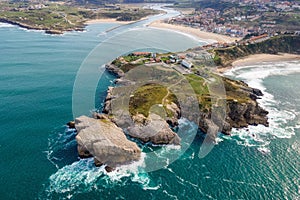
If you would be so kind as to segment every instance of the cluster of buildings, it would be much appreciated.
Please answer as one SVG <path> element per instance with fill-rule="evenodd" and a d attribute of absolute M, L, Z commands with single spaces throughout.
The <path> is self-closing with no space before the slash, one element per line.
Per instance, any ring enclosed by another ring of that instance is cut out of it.
<path fill-rule="evenodd" d="M 133 53 L 129 55 L 136 56 L 140 56 L 144 57 L 142 59 L 146 58 L 146 64 L 154 63 L 158 63 L 163 62 L 167 64 L 178 64 L 187 69 L 191 69 L 193 65 L 193 63 L 187 59 L 186 60 L 186 55 L 182 53 L 183 54 L 177 54 L 163 55 L 159 55 L 155 53 L 145 52 L 133 52 Z"/>
<path fill-rule="evenodd" d="M 247 35 L 259 35 L 265 33 L 273 34 L 276 32 L 286 31 L 277 19 L 281 19 L 284 16 L 292 15 L 295 13 L 300 13 L 300 1 L 282 1 L 260 0 L 226 0 L 235 3 L 239 6 L 232 8 L 227 8 L 223 10 L 220 10 L 212 8 L 199 9 L 188 15 L 182 15 L 178 17 L 169 19 L 167 23 L 187 26 L 196 28 L 204 31 L 227 35 L 233 37 L 244 37 Z M 249 9 L 245 11 L 246 7 Z"/>
<path fill-rule="evenodd" d="M 21 11 L 38 10 L 45 8 L 49 7 L 48 6 L 44 4 L 40 3 L 36 3 L 38 4 L 31 4 L 29 5 L 25 4 L 21 4 L 17 7 L 11 6 L 3 6 L 0 10 L 5 11 L 13 11 L 17 12 Z"/>
<path fill-rule="evenodd" d="M 221 17 L 220 12 L 211 8 L 207 8 L 199 12 L 195 12 L 194 14 L 186 16 L 180 16 L 169 20 L 168 23 L 172 24 L 183 25 L 195 28 L 198 28 L 203 31 L 212 32 L 220 34 L 229 35 L 233 37 L 242 37 L 247 31 L 246 29 L 237 25 L 228 22 L 227 23 L 225 18 Z"/>

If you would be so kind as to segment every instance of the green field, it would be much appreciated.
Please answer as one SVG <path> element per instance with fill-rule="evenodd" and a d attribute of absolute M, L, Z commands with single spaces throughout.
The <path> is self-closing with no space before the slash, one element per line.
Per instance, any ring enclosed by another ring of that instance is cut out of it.
<path fill-rule="evenodd" d="M 126 6 L 119 6 L 115 8 L 111 8 L 97 7 L 97 9 L 89 9 L 84 7 L 65 4 L 51 3 L 48 2 L 43 4 L 20 2 L 5 2 L 0 2 L 0 21 L 5 22 L 16 24 L 26 28 L 41 30 L 51 30 L 61 32 L 75 30 L 82 30 L 85 26 L 85 22 L 92 19 L 107 18 L 113 18 L 119 21 L 129 21 L 138 20 L 144 17 L 151 15 L 158 14 L 158 12 L 150 9 L 146 9 Z"/>

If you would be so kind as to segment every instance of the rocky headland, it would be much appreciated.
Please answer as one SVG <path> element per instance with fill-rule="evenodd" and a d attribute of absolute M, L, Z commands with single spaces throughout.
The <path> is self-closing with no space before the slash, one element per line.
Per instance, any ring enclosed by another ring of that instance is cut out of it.
<path fill-rule="evenodd" d="M 247 84 L 241 81 L 232 80 L 224 77 L 220 77 L 223 82 L 226 96 L 224 100 L 223 111 L 226 111 L 225 115 L 214 110 L 212 105 L 200 108 L 198 113 L 199 119 L 198 123 L 199 129 L 206 134 L 211 126 L 217 125 L 218 131 L 224 133 L 222 134 L 230 135 L 232 128 L 244 128 L 250 125 L 256 125 L 260 124 L 268 126 L 267 111 L 260 107 L 257 101 L 263 94 L 259 89 L 249 87 Z M 124 72 L 118 67 L 110 63 L 106 67 L 106 69 L 117 77 L 116 82 L 119 86 L 115 88 L 110 87 L 107 92 L 107 96 L 105 100 L 104 108 L 103 112 L 115 116 L 111 107 L 113 101 L 117 102 L 121 95 L 117 94 L 123 87 L 125 88 L 135 83 L 124 77 Z M 165 107 L 166 111 L 173 114 L 164 118 L 167 123 L 172 127 L 178 126 L 178 120 L 181 116 L 181 107 L 177 100 L 173 102 L 169 102 Z M 201 107 L 201 103 L 204 105 L 209 103 L 213 97 L 208 94 L 204 93 L 197 96 L 200 98 L 199 103 Z M 115 123 L 122 127 L 124 123 L 124 119 L 119 119 L 115 118 Z M 146 116 L 139 114 L 144 121 L 152 117 L 147 118 Z M 132 101 L 130 103 L 134 104 L 138 102 Z M 202 79 L 198 75 L 197 78 Z M 137 117 L 134 115 L 133 119 Z M 117 120 L 123 121 L 121 123 Z M 198 87 L 202 87 L 200 84 Z"/>
<path fill-rule="evenodd" d="M 106 165 L 110 171 L 117 166 L 135 161 L 140 158 L 141 150 L 135 143 L 128 139 L 133 138 L 139 140 L 141 144 L 145 143 L 159 145 L 180 145 L 181 140 L 175 131 L 179 118 L 185 118 L 196 123 L 201 131 L 214 142 L 219 132 L 230 136 L 231 128 L 244 128 L 250 125 L 256 125 L 260 124 L 268 126 L 268 112 L 259 106 L 257 100 L 264 94 L 258 89 L 252 88 L 242 81 L 232 80 L 216 74 L 209 70 L 197 65 L 198 60 L 192 60 L 195 65 L 192 69 L 186 70 L 179 64 L 169 65 L 161 61 L 153 63 L 151 56 L 146 54 L 141 56 L 130 55 L 126 57 L 120 57 L 106 65 L 106 70 L 115 75 L 116 86 L 108 88 L 102 114 L 95 113 L 93 118 L 82 116 L 75 120 L 75 126 L 78 132 L 76 139 L 78 143 L 78 152 L 81 158 L 94 156 L 96 165 Z M 179 73 L 178 67 L 182 68 L 186 73 Z M 173 58 L 173 54 L 163 56 Z M 188 50 L 187 54 L 194 50 Z"/>

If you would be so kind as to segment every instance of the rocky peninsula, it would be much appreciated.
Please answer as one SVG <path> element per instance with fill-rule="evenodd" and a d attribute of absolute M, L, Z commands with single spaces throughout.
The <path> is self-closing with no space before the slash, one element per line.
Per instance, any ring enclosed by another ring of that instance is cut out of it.
<path fill-rule="evenodd" d="M 140 158 L 141 150 L 130 138 L 138 139 L 141 144 L 146 143 L 150 145 L 180 145 L 181 139 L 175 131 L 180 118 L 185 118 L 196 123 L 201 131 L 207 135 L 211 142 L 215 142 L 218 133 L 230 135 L 232 128 L 244 128 L 250 125 L 256 125 L 260 124 L 268 126 L 267 111 L 260 107 L 257 101 L 263 94 L 260 90 L 250 87 L 244 82 L 226 78 L 213 72 L 214 68 L 212 58 L 208 59 L 206 51 L 199 47 L 182 52 L 161 54 L 146 52 L 137 52 L 118 58 L 106 65 L 106 70 L 115 75 L 116 86 L 108 88 L 102 114 L 95 113 L 92 119 L 83 115 L 75 120 L 75 126 L 78 132 L 76 139 L 78 143 L 78 151 L 81 158 L 94 157 L 96 166 L 106 165 L 109 171 L 117 166 L 135 161 Z M 190 66 L 184 66 L 189 62 Z"/>

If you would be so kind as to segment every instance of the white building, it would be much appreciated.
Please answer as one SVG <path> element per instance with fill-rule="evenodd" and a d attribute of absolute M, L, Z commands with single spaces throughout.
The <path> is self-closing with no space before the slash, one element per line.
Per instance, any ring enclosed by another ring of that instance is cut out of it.
<path fill-rule="evenodd" d="M 182 66 L 187 68 L 189 69 L 194 65 L 186 60 L 182 60 L 181 64 Z"/>

